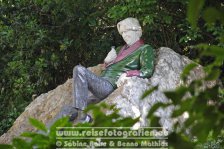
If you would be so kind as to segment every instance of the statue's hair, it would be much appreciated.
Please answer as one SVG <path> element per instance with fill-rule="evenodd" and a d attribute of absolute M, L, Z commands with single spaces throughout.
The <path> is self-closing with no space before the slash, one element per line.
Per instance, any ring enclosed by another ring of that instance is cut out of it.
<path fill-rule="evenodd" d="M 127 30 L 131 30 L 136 31 L 139 37 L 143 36 L 142 35 L 142 29 L 139 22 L 136 18 L 128 17 L 130 18 L 127 18 L 121 21 L 117 24 L 117 28 L 119 33 L 122 34 L 120 31 L 120 26 L 125 25 L 123 26 L 128 26 Z"/>

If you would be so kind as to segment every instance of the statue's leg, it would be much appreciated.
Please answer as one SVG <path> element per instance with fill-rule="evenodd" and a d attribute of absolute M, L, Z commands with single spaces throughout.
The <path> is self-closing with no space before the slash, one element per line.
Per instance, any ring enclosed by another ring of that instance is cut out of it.
<path fill-rule="evenodd" d="M 86 101 L 85 100 L 87 99 L 88 95 L 88 85 L 87 80 L 85 75 L 85 71 L 84 67 L 80 66 L 82 65 L 78 65 L 74 67 L 73 72 L 73 107 L 79 109 L 84 110 L 84 109 L 87 105 Z"/>
<path fill-rule="evenodd" d="M 93 95 L 88 98 L 87 100 L 88 104 L 93 103 L 97 103 L 104 99 L 111 93 L 115 90 L 114 89 L 110 82 L 105 79 L 94 74 L 90 71 L 89 70 L 86 74 L 88 79 L 88 88 L 89 90 Z"/>
<path fill-rule="evenodd" d="M 90 90 L 93 94 L 93 95 L 97 97 L 96 102 L 98 102 L 103 99 L 105 98 L 114 90 L 113 87 L 108 81 L 101 77 L 97 76 L 90 71 L 84 67 L 80 65 L 79 65 L 75 67 L 73 71 L 73 96 L 74 100 L 73 107 L 77 108 L 78 109 L 84 110 L 87 105 L 89 102 L 88 100 L 87 102 L 88 96 L 88 90 Z"/>
<path fill-rule="evenodd" d="M 93 104 L 97 103 L 101 101 L 101 99 L 95 96 L 90 92 L 92 94 L 88 96 L 87 101 L 87 105 L 92 104 Z"/>

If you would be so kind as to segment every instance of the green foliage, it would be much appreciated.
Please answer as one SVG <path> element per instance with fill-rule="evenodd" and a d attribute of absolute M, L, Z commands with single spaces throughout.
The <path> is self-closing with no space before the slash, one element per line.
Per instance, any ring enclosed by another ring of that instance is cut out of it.
<path fill-rule="evenodd" d="M 24 132 L 18 137 L 13 139 L 12 143 L 13 144 L 9 145 L 0 144 L 0 147 L 5 148 L 14 148 L 21 149 L 40 148 L 45 148 L 47 149 L 56 147 L 57 137 L 56 132 L 61 129 L 57 129 L 59 128 L 66 127 L 71 127 L 71 126 L 80 128 L 79 130 L 81 133 L 82 129 L 82 126 L 84 131 L 86 127 L 107 127 L 112 125 L 114 127 L 130 127 L 134 125 L 138 120 L 139 122 L 139 118 L 133 119 L 129 117 L 125 118 L 121 118 L 119 114 L 118 113 L 118 109 L 115 109 L 115 106 L 109 106 L 104 103 L 102 103 L 98 105 L 92 105 L 87 108 L 86 111 L 93 113 L 93 117 L 94 119 L 93 123 L 79 123 L 75 125 L 68 121 L 68 117 L 64 117 L 59 119 L 56 121 L 48 128 L 41 122 L 36 119 L 32 118 L 29 119 L 30 124 L 36 128 L 38 132 Z M 112 110 L 114 111 L 110 113 L 112 114 L 107 115 L 102 111 L 105 110 Z M 91 141 L 90 139 L 84 141 L 88 141 L 87 142 Z"/>
<path fill-rule="evenodd" d="M 141 98 L 142 99 L 143 99 L 149 95 L 154 91 L 158 89 L 158 86 L 154 86 L 156 87 L 153 87 L 150 89 L 144 92 Z"/>
<path fill-rule="evenodd" d="M 36 96 L 54 88 L 59 84 L 63 83 L 67 78 L 71 77 L 73 67 L 79 63 L 85 66 L 94 65 L 102 61 L 106 53 L 110 50 L 110 46 L 115 44 L 115 39 L 112 35 L 115 28 L 111 25 L 115 23 L 109 20 L 105 13 L 114 3 L 103 4 L 101 0 L 95 1 L 80 0 L 76 1 L 61 1 L 55 0 L 51 1 L 43 0 L 23 0 L 21 1 L 0 1 L 1 8 L 0 9 L 0 46 L 1 44 L 0 52 L 2 53 L 0 57 L 0 87 L 1 89 L 0 100 L 5 110 L 0 112 L 0 116 L 4 119 L 0 123 L 0 135 L 8 129 L 16 118 L 32 100 L 32 96 Z M 16 116 L 10 116 L 15 106 L 17 112 Z"/>
<path fill-rule="evenodd" d="M 200 0 L 194 1 L 196 0 L 190 0 L 189 2 L 187 14 L 188 21 L 190 22 L 193 28 L 196 28 L 197 24 L 197 19 L 198 21 L 200 11 L 202 8 L 204 4 L 204 0 Z"/>
<path fill-rule="evenodd" d="M 183 71 L 181 75 L 181 79 L 185 81 L 186 81 L 187 77 L 190 75 L 190 71 L 194 68 L 198 66 L 197 65 L 196 63 L 192 63 L 188 65 L 187 65 Z"/>
<path fill-rule="evenodd" d="M 70 127 L 73 125 L 68 121 L 68 117 L 65 117 L 58 120 L 48 129 L 47 130 L 43 123 L 35 119 L 31 118 L 30 119 L 30 123 L 40 132 L 23 132 L 18 138 L 14 138 L 11 145 L 8 145 L 9 149 L 10 147 L 12 148 L 14 147 L 18 149 L 22 149 L 37 148 L 55 148 L 56 142 L 56 131 L 57 127 Z M 0 145 L 0 147 L 2 146 L 4 145 Z M 43 131 L 44 133 L 41 132 Z"/>
<path fill-rule="evenodd" d="M 40 130 L 41 130 L 45 132 L 47 132 L 47 129 L 43 123 L 38 121 L 38 120 L 31 118 L 29 120 L 30 124 L 31 124 Z"/>

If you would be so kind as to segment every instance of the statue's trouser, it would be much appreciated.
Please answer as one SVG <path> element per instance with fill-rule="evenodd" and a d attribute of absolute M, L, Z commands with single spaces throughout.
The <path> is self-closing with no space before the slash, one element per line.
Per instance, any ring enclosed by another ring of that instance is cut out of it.
<path fill-rule="evenodd" d="M 73 98 L 74 102 L 73 103 L 73 107 L 77 108 L 81 110 L 84 110 L 88 104 L 92 103 L 96 103 L 99 102 L 105 98 L 111 93 L 115 90 L 114 89 L 112 85 L 105 79 L 101 77 L 97 76 L 90 71 L 84 67 L 80 65 L 78 65 L 74 67 L 73 72 Z M 89 97 L 88 97 L 88 91 L 89 91 L 95 96 Z"/>

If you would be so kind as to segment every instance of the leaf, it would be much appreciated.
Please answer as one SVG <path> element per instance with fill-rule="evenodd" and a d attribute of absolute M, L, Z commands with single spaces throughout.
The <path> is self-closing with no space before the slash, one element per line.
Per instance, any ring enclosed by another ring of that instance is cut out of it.
<path fill-rule="evenodd" d="M 160 102 L 155 104 L 150 108 L 150 109 L 147 115 L 147 118 L 150 118 L 158 108 L 163 107 L 165 107 L 169 105 L 170 104 L 167 104 Z"/>
<path fill-rule="evenodd" d="M 68 117 L 64 117 L 59 119 L 50 127 L 50 130 L 49 135 L 51 143 L 55 143 L 56 139 L 56 133 L 57 127 L 71 127 L 72 125 L 72 123 L 70 123 Z"/>
<path fill-rule="evenodd" d="M 198 141 L 202 142 L 205 142 L 210 130 L 210 128 L 206 125 L 209 123 L 205 123 L 205 121 L 201 122 L 199 122 L 195 125 L 192 127 L 192 134 L 196 136 L 198 136 L 196 137 L 201 140 Z"/>
<path fill-rule="evenodd" d="M 224 44 L 224 36 L 221 36 L 220 39 L 221 44 L 223 42 Z M 224 24 L 224 23 L 223 22 L 223 24 Z"/>
<path fill-rule="evenodd" d="M 149 95 L 154 91 L 158 89 L 158 86 L 156 86 L 144 92 L 142 96 L 141 95 L 141 99 L 143 99 Z"/>
<path fill-rule="evenodd" d="M 218 100 L 219 100 L 219 89 L 220 89 L 219 85 L 215 85 L 214 87 L 210 88 L 207 89 L 205 93 L 206 93 L 207 99 L 208 100 L 214 100 L 214 102 Z"/>
<path fill-rule="evenodd" d="M 183 114 L 186 110 L 185 108 L 180 107 L 180 108 L 174 111 L 173 110 L 172 117 L 174 118 L 179 116 Z"/>
<path fill-rule="evenodd" d="M 172 132 L 174 133 L 171 133 L 168 137 L 169 146 L 172 146 L 176 149 L 192 149 L 193 147 L 193 143 L 187 138 L 180 134 L 175 133 L 177 132 Z"/>
<path fill-rule="evenodd" d="M 191 118 L 189 118 L 184 122 L 184 126 L 186 126 L 183 128 L 187 128 L 194 124 L 194 122 L 198 119 L 192 116 L 189 117 Z M 186 129 L 182 130 L 185 131 L 185 130 Z"/>
<path fill-rule="evenodd" d="M 205 79 L 206 81 L 217 80 L 219 78 L 220 74 L 221 73 L 219 69 L 213 69 L 213 71 L 212 71 L 207 75 Z"/>
<path fill-rule="evenodd" d="M 166 14 L 163 18 L 163 19 L 166 24 L 171 24 L 171 23 L 173 19 L 171 16 L 167 15 Z"/>
<path fill-rule="evenodd" d="M 13 146 L 12 145 L 4 144 L 0 144 L 0 148 L 3 149 L 13 149 Z"/>
<path fill-rule="evenodd" d="M 181 100 L 186 93 L 189 89 L 187 87 L 182 86 L 178 87 L 175 91 L 167 91 L 163 93 L 165 94 L 167 98 L 171 99 L 175 105 L 181 102 Z"/>
<path fill-rule="evenodd" d="M 160 122 L 159 124 L 160 117 L 154 116 L 150 118 L 150 126 L 153 127 L 161 127 Z"/>
<path fill-rule="evenodd" d="M 14 138 L 12 142 L 13 146 L 17 147 L 15 148 L 18 149 L 29 149 L 30 148 L 30 144 L 25 141 L 25 140 L 18 138 Z"/>
<path fill-rule="evenodd" d="M 115 126 L 116 127 L 130 127 L 137 123 L 138 121 L 139 123 L 139 118 L 141 117 L 138 117 L 134 119 L 131 117 L 126 117 L 126 118 L 119 120 L 116 121 Z"/>
<path fill-rule="evenodd" d="M 24 132 L 19 136 L 26 137 L 33 139 L 31 141 L 31 146 L 36 145 L 38 145 L 39 147 L 40 143 L 42 145 L 48 146 L 50 143 L 49 137 L 42 134 L 40 134 L 32 132 Z"/>
<path fill-rule="evenodd" d="M 172 114 L 172 118 L 173 116 L 174 118 L 179 116 L 183 114 L 185 111 L 189 111 L 190 108 L 191 110 L 192 102 L 194 101 L 191 101 L 195 99 L 193 98 L 189 98 L 185 100 L 180 103 L 180 107 L 179 108 L 174 110 Z"/>
<path fill-rule="evenodd" d="M 47 129 L 44 124 L 36 119 L 32 118 L 29 118 L 29 120 L 30 124 L 31 124 L 38 129 L 43 131 L 46 132 L 47 132 Z"/>
<path fill-rule="evenodd" d="M 187 65 L 184 69 L 181 75 L 181 79 L 185 81 L 183 82 L 186 82 L 187 77 L 190 73 L 192 69 L 193 69 L 197 66 L 199 66 L 195 63 L 191 63 Z"/>
<path fill-rule="evenodd" d="M 38 148 L 45 148 L 49 146 L 50 146 L 50 141 L 48 136 L 41 135 L 37 135 L 33 138 L 32 139 L 31 143 L 33 147 L 34 146 L 38 146 Z M 56 143 L 52 143 L 53 145 Z"/>
<path fill-rule="evenodd" d="M 71 123 L 67 120 L 69 120 L 68 117 L 64 117 L 59 119 L 50 127 L 50 131 L 54 130 L 56 127 L 64 127 L 71 126 Z"/>
<path fill-rule="evenodd" d="M 207 7 L 209 8 L 206 8 L 203 14 L 203 17 L 207 23 L 212 24 L 210 23 L 215 23 L 215 21 L 219 19 L 221 14 L 219 12 L 216 8 L 212 7 Z"/>
<path fill-rule="evenodd" d="M 38 133 L 30 132 L 24 132 L 19 136 L 26 137 L 33 138 L 37 135 L 40 135 Z"/>
<path fill-rule="evenodd" d="M 150 14 L 151 15 L 147 15 L 144 19 L 143 22 L 143 26 L 147 24 L 149 24 L 147 25 L 153 24 L 154 20 L 154 15 Z"/>
<path fill-rule="evenodd" d="M 196 28 L 197 24 L 197 21 L 199 17 L 199 14 L 204 4 L 204 0 L 190 0 L 189 5 L 188 3 L 187 14 L 187 18 L 193 28 Z"/>
<path fill-rule="evenodd" d="M 202 55 L 210 56 L 214 56 L 218 58 L 224 59 L 224 48 L 222 47 L 221 47 L 214 45 L 202 44 L 198 44 L 196 47 L 200 49 L 203 49 Z"/>
<path fill-rule="evenodd" d="M 203 54 L 206 55 L 219 57 L 223 59 L 224 59 L 224 48 L 214 45 L 210 45 L 212 46 L 209 46 L 207 50 L 205 50 Z"/>

